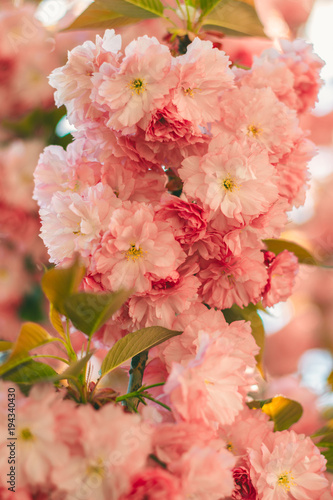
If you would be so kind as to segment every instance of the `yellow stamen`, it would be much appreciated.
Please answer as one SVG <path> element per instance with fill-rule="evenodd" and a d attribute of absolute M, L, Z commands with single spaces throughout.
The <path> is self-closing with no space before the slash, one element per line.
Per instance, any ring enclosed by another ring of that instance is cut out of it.
<path fill-rule="evenodd" d="M 226 178 L 223 179 L 221 183 L 223 188 L 227 191 L 228 191 L 232 192 L 233 190 L 238 188 L 238 187 L 235 181 L 231 178 L 229 174 L 228 174 Z"/>
<path fill-rule="evenodd" d="M 127 260 L 132 259 L 130 260 L 135 261 L 137 260 L 143 256 L 143 251 L 140 246 L 138 249 L 135 244 L 131 244 L 130 248 L 128 250 L 125 254 Z"/>
<path fill-rule="evenodd" d="M 262 133 L 262 129 L 260 127 L 253 124 L 247 127 L 247 135 L 251 136 L 255 138 L 256 138 Z"/>
<path fill-rule="evenodd" d="M 226 445 L 226 449 L 229 451 L 232 451 L 233 450 L 233 446 L 231 442 L 229 441 Z"/>
<path fill-rule="evenodd" d="M 294 481 L 294 478 L 291 473 L 291 471 L 285 471 L 278 476 L 278 485 L 283 487 L 286 491 L 289 491 L 292 484 L 293 485 L 294 484 L 293 479 Z"/>
<path fill-rule="evenodd" d="M 93 475 L 97 475 L 103 478 L 105 474 L 105 468 L 103 460 L 100 458 L 98 458 L 95 463 L 92 464 L 87 467 L 86 472 L 88 476 Z"/>
<path fill-rule="evenodd" d="M 192 88 L 188 87 L 190 88 L 182 88 L 183 91 L 185 95 L 190 97 L 193 98 L 195 93 L 195 91 L 200 91 L 200 89 L 198 88 Z"/>
<path fill-rule="evenodd" d="M 146 85 L 144 79 L 140 78 L 136 78 L 131 81 L 128 86 L 132 90 L 132 94 L 133 96 L 135 92 L 138 96 L 146 90 Z"/>
<path fill-rule="evenodd" d="M 83 234 L 81 232 L 81 225 L 79 221 L 77 224 L 77 228 L 79 228 L 75 231 L 73 231 L 74 236 L 75 235 L 79 235 Z"/>
<path fill-rule="evenodd" d="M 33 441 L 35 438 L 33 434 L 31 432 L 29 428 L 25 428 L 21 430 L 20 435 L 21 439 L 22 439 L 26 441 Z"/>

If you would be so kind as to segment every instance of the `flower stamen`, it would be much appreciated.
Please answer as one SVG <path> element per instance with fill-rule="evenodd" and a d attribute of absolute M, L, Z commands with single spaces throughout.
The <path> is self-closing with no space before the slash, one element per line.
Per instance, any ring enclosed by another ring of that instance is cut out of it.
<path fill-rule="evenodd" d="M 137 79 L 134 79 L 128 84 L 129 88 L 132 90 L 132 94 L 133 96 L 135 92 L 137 95 L 141 95 L 146 89 L 146 85 L 144 79 L 140 78 L 135 78 Z"/>
<path fill-rule="evenodd" d="M 253 124 L 247 127 L 247 135 L 256 138 L 262 133 L 262 129 L 258 126 Z"/>
<path fill-rule="evenodd" d="M 137 249 L 135 244 L 131 244 L 130 248 L 128 250 L 125 254 L 127 260 L 131 259 L 132 261 L 136 261 L 142 257 L 143 255 L 143 251 L 141 247 L 138 248 Z"/>
<path fill-rule="evenodd" d="M 238 187 L 235 181 L 231 178 L 229 174 L 228 174 L 226 178 L 224 178 L 221 182 L 222 187 L 227 191 L 228 191 L 232 192 L 234 189 L 238 189 Z"/>
<path fill-rule="evenodd" d="M 294 481 L 294 478 L 291 473 L 291 471 L 286 471 L 280 474 L 279 473 L 277 484 L 278 482 L 278 485 L 283 487 L 286 491 L 289 491 L 292 484 L 293 485 L 294 484 L 293 479 Z"/>
<path fill-rule="evenodd" d="M 33 441 L 35 438 L 33 434 L 31 432 L 29 428 L 25 428 L 21 430 L 20 435 L 21 439 L 22 439 L 26 441 Z"/>
<path fill-rule="evenodd" d="M 182 88 L 183 91 L 185 95 L 190 97 L 193 98 L 195 93 L 195 91 L 200 91 L 200 89 L 198 88 L 192 88 L 188 87 L 190 88 Z"/>

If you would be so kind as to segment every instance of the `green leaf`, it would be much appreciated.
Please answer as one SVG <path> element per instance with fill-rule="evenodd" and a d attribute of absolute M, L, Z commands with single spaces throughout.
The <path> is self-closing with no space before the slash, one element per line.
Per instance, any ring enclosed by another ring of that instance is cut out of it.
<path fill-rule="evenodd" d="M 326 466 L 326 471 L 330 473 L 333 473 L 333 444 L 331 447 L 331 445 L 328 447 L 326 446 L 327 449 L 321 452 L 321 454 L 325 457 L 327 461 Z"/>
<path fill-rule="evenodd" d="M 219 4 L 221 0 L 199 0 L 199 6 L 201 10 L 203 16 L 207 15 L 210 12 Z"/>
<path fill-rule="evenodd" d="M 221 31 L 227 35 L 234 36 L 251 36 L 266 37 L 262 24 L 257 14 L 252 2 L 250 2 L 239 0 L 222 0 L 209 12 L 209 7 L 211 3 L 207 0 L 207 9 L 208 15 L 204 18 L 203 25 L 204 29 L 213 29 Z"/>
<path fill-rule="evenodd" d="M 19 355 L 12 359 L 7 358 L 5 362 L 4 363 L 0 365 L 0 377 L 1 377 L 8 372 L 13 369 L 20 365 L 21 365 L 33 359 L 31 357 L 28 353 L 21 353 L 23 354 Z"/>
<path fill-rule="evenodd" d="M 327 461 L 326 467 L 328 472 L 333 472 L 333 430 L 332 419 L 328 424 L 311 436 L 312 438 L 321 437 L 320 441 L 316 441 L 316 446 L 321 449 L 321 452 L 325 457 Z"/>
<path fill-rule="evenodd" d="M 105 294 L 97 293 L 76 293 L 67 298 L 64 304 L 64 308 L 66 315 L 72 322 L 75 327 L 79 330 L 90 336 L 94 334 L 123 304 L 128 299 L 132 292 L 130 291 L 121 290 L 117 292 Z"/>
<path fill-rule="evenodd" d="M 95 1 L 79 16 L 75 20 L 72 24 L 63 30 L 64 31 L 100 29 L 110 29 L 130 24 L 134 24 L 142 20 L 141 18 L 137 18 L 133 15 L 125 16 L 111 8 L 110 1 L 108 6 L 104 5 L 107 2 L 99 1 Z"/>
<path fill-rule="evenodd" d="M 26 356 L 30 350 L 38 347 L 50 342 L 56 341 L 57 339 L 53 337 L 43 328 L 39 325 L 31 322 L 27 322 L 22 325 L 19 335 L 13 346 L 12 351 L 8 359 L 8 363 L 17 357 Z"/>
<path fill-rule="evenodd" d="M 62 373 L 58 374 L 57 373 L 49 379 L 50 381 L 55 382 L 67 379 L 75 379 L 81 374 L 82 370 L 83 370 L 93 354 L 93 352 L 89 352 L 88 354 L 79 360 L 71 363 L 69 367 L 65 370 Z"/>
<path fill-rule="evenodd" d="M 60 315 L 56 309 L 54 307 L 52 303 L 50 303 L 50 307 L 49 318 L 51 323 L 57 332 L 65 339 L 66 335 L 63 327 Z"/>
<path fill-rule="evenodd" d="M 28 361 L 8 371 L 3 375 L 2 374 L 2 379 L 11 381 L 18 384 L 21 390 L 26 394 L 28 393 L 32 385 L 36 383 L 48 381 L 52 377 L 57 375 L 54 369 L 48 365 L 44 363 L 38 362 L 32 360 L 28 360 Z"/>
<path fill-rule="evenodd" d="M 63 305 L 65 300 L 77 290 L 79 285 L 85 274 L 85 268 L 79 263 L 79 259 L 77 258 L 69 268 L 53 268 L 46 271 L 42 279 L 42 289 L 49 300 L 56 310 L 62 314 L 66 315 Z"/>
<path fill-rule="evenodd" d="M 160 17 L 163 15 L 164 7 L 160 0 L 98 0 L 98 4 L 99 3 L 108 8 L 116 12 L 125 16 L 144 19 L 149 18 Z"/>
<path fill-rule="evenodd" d="M 116 342 L 104 359 L 101 368 L 101 374 L 103 376 L 138 354 L 144 351 L 160 344 L 169 339 L 182 333 L 181 331 L 174 331 L 158 326 L 147 327 L 128 334 Z"/>
<path fill-rule="evenodd" d="M 287 398 L 283 396 L 276 396 L 270 401 L 264 403 L 261 408 L 263 412 L 267 414 L 274 423 L 274 431 L 280 431 L 288 429 L 302 417 L 303 411 L 302 406 L 297 402 L 293 400 Z"/>
<path fill-rule="evenodd" d="M 296 243 L 287 240 L 279 239 L 266 239 L 262 241 L 266 246 L 267 250 L 273 252 L 276 256 L 285 250 L 287 250 L 295 254 L 298 259 L 299 263 L 303 264 L 312 265 L 319 265 L 319 264 L 309 251 L 304 248 Z"/>
<path fill-rule="evenodd" d="M 222 311 L 226 320 L 229 324 L 234 321 L 245 320 L 251 322 L 251 331 L 256 343 L 260 349 L 259 353 L 256 357 L 257 362 L 257 366 L 262 376 L 264 377 L 263 360 L 263 356 L 265 344 L 265 333 L 264 328 L 261 317 L 259 316 L 258 311 L 263 309 L 261 304 L 255 305 L 251 303 L 247 306 L 241 309 L 238 305 L 234 305 L 229 309 L 225 309 Z"/>

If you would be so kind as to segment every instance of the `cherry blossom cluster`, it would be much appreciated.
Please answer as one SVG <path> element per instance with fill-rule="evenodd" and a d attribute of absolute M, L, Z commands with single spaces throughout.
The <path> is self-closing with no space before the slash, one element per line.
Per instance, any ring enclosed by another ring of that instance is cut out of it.
<path fill-rule="evenodd" d="M 250 328 L 241 321 L 227 325 L 220 311 L 208 310 L 202 305 L 199 311 L 180 315 L 184 334 L 161 348 L 160 356 L 164 356 L 167 364 L 173 361 L 169 376 L 159 395 L 159 401 L 168 404 L 172 412 L 156 406 L 141 407 L 139 415 L 126 413 L 123 406 L 110 403 L 103 406 L 97 411 L 90 405 L 80 405 L 66 398 L 64 389 L 57 392 L 49 385 L 34 387 L 26 399 L 16 387 L 17 415 L 15 433 L 20 460 L 20 473 L 17 477 L 15 494 L 19 499 L 86 500 L 141 500 L 147 496 L 151 499 L 180 500 L 187 498 L 202 500 L 280 499 L 301 498 L 315 500 L 329 500 L 328 481 L 324 474 L 326 461 L 310 438 L 291 430 L 274 433 L 272 421 L 259 409 L 249 409 L 245 403 L 246 394 L 253 379 L 252 369 L 258 349 L 250 333 Z M 3 382 L 1 388 L 0 413 L 0 468 L 1 472 L 0 491 L 5 500 L 13 498 L 6 485 L 7 455 L 7 390 L 14 383 Z"/>
<path fill-rule="evenodd" d="M 52 107 L 53 103 L 52 93 L 47 83 L 47 76 L 62 60 L 59 50 L 55 50 L 54 41 L 39 21 L 35 18 L 36 6 L 35 2 L 26 2 L 19 7 L 8 0 L 3 0 L 1 7 L 0 18 L 0 95 L 1 101 L 0 120 L 17 118 L 37 108 L 47 108 Z"/>
<path fill-rule="evenodd" d="M 224 309 L 236 304 L 241 307 L 261 301 L 267 307 L 289 297 L 298 266 L 297 259 L 287 250 L 277 256 L 266 252 L 262 239 L 278 237 L 285 226 L 289 209 L 303 203 L 308 179 L 307 165 L 315 151 L 298 119 L 314 105 L 321 82 L 319 74 L 322 62 L 304 41 L 282 42 L 280 53 L 275 49 L 266 50 L 248 70 L 231 67 L 228 56 L 209 42 L 195 38 L 184 55 L 172 56 L 168 47 L 146 36 L 134 40 L 121 52 L 121 36 L 108 29 L 103 37 L 97 36 L 95 43 L 88 41 L 69 52 L 67 65 L 53 71 L 50 77 L 58 106 L 66 105 L 69 121 L 76 129 L 74 142 L 65 150 L 56 146 L 46 147 L 35 172 L 35 197 L 39 204 L 42 221 L 42 236 L 52 262 L 62 265 L 78 251 L 87 266 L 86 289 L 115 291 L 121 288 L 133 289 L 134 294 L 112 322 L 115 337 L 128 329 L 159 324 L 170 327 L 177 314 L 187 310 L 194 303 L 203 302 L 209 306 Z"/>
<path fill-rule="evenodd" d="M 94 42 L 88 41 L 69 52 L 67 64 L 50 75 L 57 105 L 66 105 L 69 122 L 75 127 L 74 140 L 65 151 L 56 145 L 45 148 L 35 172 L 35 198 L 39 203 L 42 222 L 41 234 L 53 264 L 67 264 L 78 252 L 87 269 L 83 288 L 88 291 L 132 290 L 130 299 L 92 339 L 96 346 L 110 346 L 127 333 L 143 327 L 159 325 L 184 333 L 150 350 L 143 380 L 155 399 L 165 407 L 139 405 L 139 414 L 128 415 L 120 405 L 106 404 L 98 411 L 63 400 L 63 393 L 33 391 L 21 406 L 19 436 L 22 447 L 40 444 L 38 472 L 32 471 L 28 458 L 23 467 L 22 491 L 48 495 L 53 499 L 142 500 L 145 496 L 154 499 L 297 499 L 329 500 L 328 481 L 324 474 L 326 461 L 311 439 L 290 429 L 276 433 L 268 416 L 259 409 L 248 409 L 249 395 L 257 383 L 256 360 L 259 350 L 248 324 L 241 320 L 227 324 L 222 311 L 236 304 L 241 307 L 261 302 L 265 308 L 289 297 L 298 267 L 297 257 L 286 250 L 277 255 L 266 250 L 264 239 L 279 237 L 287 221 L 287 212 L 303 202 L 308 178 L 307 165 L 315 151 L 298 119 L 314 105 L 321 81 L 319 74 L 322 62 L 304 42 L 282 43 L 280 53 L 274 49 L 264 52 L 248 70 L 232 67 L 227 54 L 197 37 L 180 56 L 173 56 L 167 46 L 146 35 L 131 42 L 122 52 L 120 36 L 109 30 Z M 42 403 L 48 432 L 39 437 L 37 424 L 28 419 Z M 56 438 L 58 447 L 50 454 L 50 442 Z"/>

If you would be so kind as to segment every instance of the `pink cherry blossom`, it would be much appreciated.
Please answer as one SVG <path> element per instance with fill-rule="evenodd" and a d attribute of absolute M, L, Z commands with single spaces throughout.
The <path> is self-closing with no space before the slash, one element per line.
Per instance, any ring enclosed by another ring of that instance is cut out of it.
<path fill-rule="evenodd" d="M 55 466 L 59 466 L 62 462 L 67 460 L 69 455 L 68 447 L 60 440 L 56 439 L 56 407 L 61 399 L 52 386 L 37 386 L 31 390 L 29 398 L 20 399 L 16 401 L 17 409 L 17 414 L 15 431 L 17 439 L 17 446 L 20 456 L 20 473 L 18 479 L 17 487 L 23 486 L 27 484 L 42 486 L 48 485 L 51 472 Z M 7 435 L 2 428 L 0 446 L 2 450 L 0 462 L 1 471 L 7 464 L 7 455 L 4 451 L 8 442 L 6 438 Z M 5 415 L 1 409 L 3 415 L 1 420 L 3 429 L 6 420 L 7 423 L 7 412 L 4 407 Z M 19 394 L 19 389 L 17 389 L 15 394 Z"/>
<path fill-rule="evenodd" d="M 267 278 L 267 272 L 263 262 L 263 256 L 255 249 L 245 248 L 240 256 L 227 255 L 223 260 L 213 260 L 202 266 L 198 276 L 202 283 L 202 287 L 199 291 L 204 301 L 211 306 L 221 308 L 230 308 L 234 303 L 241 307 L 247 305 L 251 302 L 255 303 L 259 301 L 262 291 L 266 284 Z"/>
<path fill-rule="evenodd" d="M 257 500 L 257 493 L 251 481 L 250 477 L 249 472 L 246 468 L 242 467 L 238 467 L 233 470 L 233 478 L 235 483 L 235 487 L 233 491 L 231 496 L 232 500 L 240 500 L 244 499 L 251 500 Z"/>
<path fill-rule="evenodd" d="M 92 76 L 96 72 L 103 63 L 107 61 L 116 68 L 119 66 L 118 61 L 117 54 L 121 47 L 121 35 L 115 35 L 114 30 L 107 30 L 102 38 L 97 35 L 95 43 L 88 41 L 70 51 L 68 57 L 68 61 L 65 66 L 55 69 L 49 77 L 50 85 L 56 89 L 55 96 L 55 102 L 58 107 L 65 104 L 67 108 L 69 121 L 78 127 L 88 119 L 95 119 L 101 114 L 92 103 L 90 99 L 90 95 L 93 88 Z"/>
<path fill-rule="evenodd" d="M 169 396 L 171 404 L 175 414 L 179 419 L 196 422 L 201 422 L 214 428 L 219 424 L 232 423 L 243 406 L 244 390 L 251 382 L 251 375 L 245 375 L 249 360 L 254 367 L 254 355 L 258 350 L 253 338 L 248 337 L 250 344 L 248 344 L 249 354 L 243 359 L 241 355 L 240 337 L 235 341 L 232 337 L 228 338 L 216 332 L 214 337 L 210 339 L 207 333 L 202 333 L 197 356 L 185 366 L 176 363 L 172 365 L 171 373 L 164 388 L 165 393 Z"/>
<path fill-rule="evenodd" d="M 137 294 L 130 298 L 129 305 L 129 313 L 133 321 L 137 328 L 151 326 L 159 324 L 166 327 L 171 328 L 177 314 L 182 312 L 190 307 L 192 303 L 197 301 L 198 297 L 197 291 L 200 285 L 200 280 L 194 274 L 200 269 L 196 263 L 186 262 L 165 279 L 154 280 L 152 276 L 151 286 L 151 290 L 145 293 Z"/>
<path fill-rule="evenodd" d="M 184 192 L 192 198 L 199 199 L 207 209 L 213 210 L 216 215 L 221 214 L 228 219 L 231 226 L 234 220 L 240 223 L 267 211 L 278 195 L 274 179 L 274 170 L 268 159 L 267 152 L 255 146 L 246 150 L 236 141 L 226 144 L 226 137 L 221 137 L 221 150 L 209 153 L 202 158 L 196 157 L 187 158 L 183 163 L 179 172 L 184 184 Z"/>
<path fill-rule="evenodd" d="M 183 261 L 185 256 L 167 224 L 154 220 L 154 212 L 151 206 L 136 202 L 124 202 L 122 207 L 114 211 L 107 231 L 103 236 L 100 247 L 94 256 L 97 271 L 103 273 L 103 278 L 108 287 L 114 291 L 122 287 L 130 289 L 134 287 L 137 292 L 147 292 L 151 287 L 151 279 L 148 274 L 153 275 L 158 279 L 167 279 L 170 273 L 174 272 Z"/>
<path fill-rule="evenodd" d="M 290 498 L 309 500 L 319 500 L 321 495 L 327 487 L 328 482 L 323 473 L 326 461 L 310 438 L 297 434 L 293 431 L 281 431 L 283 432 L 272 433 L 269 438 L 262 443 L 260 450 L 249 450 L 249 456 L 251 467 L 250 473 L 253 484 L 258 492 L 258 498 L 265 500 L 282 500 Z"/>
<path fill-rule="evenodd" d="M 263 303 L 264 307 L 269 307 L 278 302 L 286 300 L 291 295 L 296 275 L 298 271 L 298 260 L 296 256 L 290 252 L 289 253 L 286 249 L 275 257 L 274 254 L 268 253 L 266 259 L 269 264 L 268 272 L 269 278 L 263 294 Z"/>
<path fill-rule="evenodd" d="M 0 199 L 1 200 L 12 207 L 21 208 L 28 212 L 36 212 L 37 207 L 35 202 L 32 200 L 33 186 L 33 173 L 39 156 L 43 149 L 43 141 L 36 139 L 27 141 L 17 140 L 12 142 L 9 146 L 0 149 L 0 172 L 1 176 Z"/>
<path fill-rule="evenodd" d="M 218 103 L 220 95 L 225 91 L 233 87 L 233 75 L 229 67 L 230 61 L 224 52 L 212 48 L 212 43 L 196 38 L 187 48 L 187 53 L 175 59 L 175 66 L 179 75 L 179 82 L 174 93 L 173 101 L 177 108 L 180 117 L 196 124 L 205 124 L 219 119 L 220 115 Z"/>
<path fill-rule="evenodd" d="M 157 467 L 155 468 L 147 468 L 132 478 L 131 487 L 130 492 L 123 496 L 122 496 L 120 500 L 141 500 L 146 497 L 152 500 L 180 500 L 183 498 L 181 492 L 180 486 L 178 478 L 172 475 L 167 471 Z"/>
<path fill-rule="evenodd" d="M 168 48 L 160 44 L 157 39 L 144 36 L 130 43 L 125 50 L 125 56 L 119 67 L 115 70 L 112 64 L 106 62 L 101 66 L 99 75 L 95 77 L 94 82 L 96 89 L 96 98 L 101 106 L 109 115 L 108 126 L 124 133 L 143 119 L 147 120 L 153 110 L 159 107 L 176 82 L 176 76 L 171 66 L 172 59 Z"/>
<path fill-rule="evenodd" d="M 180 479 L 182 487 L 183 497 L 188 497 L 197 500 L 217 500 L 225 498 L 232 493 L 234 484 L 232 474 L 232 468 L 235 464 L 235 460 L 231 453 L 226 450 L 220 450 L 218 451 L 213 448 L 207 447 L 203 448 L 199 447 L 193 447 L 186 453 L 181 458 L 178 462 L 171 464 L 170 468 Z"/>
<path fill-rule="evenodd" d="M 62 262 L 67 258 L 71 258 L 75 251 L 79 251 L 83 258 L 87 257 L 92 253 L 99 243 L 100 234 L 107 229 L 112 212 L 114 210 L 122 204 L 113 193 L 110 188 L 99 183 L 95 186 L 89 188 L 81 194 L 70 191 L 60 192 L 56 192 L 52 198 L 51 206 L 47 209 L 41 209 L 40 213 L 42 221 L 42 226 L 41 233 L 44 243 L 48 247 L 51 261 L 57 263 Z"/>
<path fill-rule="evenodd" d="M 230 91 L 221 101 L 222 122 L 218 125 L 217 130 L 224 129 L 236 136 L 238 139 L 252 143 L 257 143 L 267 149 L 271 161 L 278 159 L 285 154 L 291 151 L 295 142 L 301 136 L 301 131 L 298 125 L 297 117 L 295 112 L 279 101 L 273 92 L 269 87 L 257 89 L 244 86 L 238 89 Z"/>

